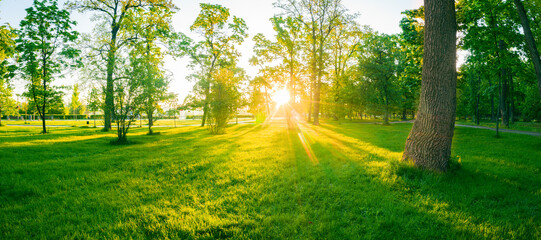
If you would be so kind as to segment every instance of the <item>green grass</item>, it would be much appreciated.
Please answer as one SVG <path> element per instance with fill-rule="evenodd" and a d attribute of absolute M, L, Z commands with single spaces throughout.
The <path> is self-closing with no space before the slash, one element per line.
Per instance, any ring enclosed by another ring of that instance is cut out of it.
<path fill-rule="evenodd" d="M 211 135 L 205 127 L 160 128 L 161 135 L 146 136 L 146 129 L 134 129 L 128 137 L 137 144 L 122 146 L 108 145 L 115 135 L 94 129 L 76 128 L 56 128 L 46 135 L 39 134 L 39 129 L 16 127 L 0 127 L 0 239 L 72 238 L 87 239 L 169 238 L 186 239 L 360 239 L 541 239 L 541 175 L 541 138 L 504 133 L 498 140 L 490 130 L 456 128 L 453 153 L 455 163 L 452 170 L 444 174 L 423 172 L 398 161 L 411 124 L 395 124 L 388 126 L 369 124 L 345 124 L 325 123 L 318 127 L 302 124 L 290 130 L 282 121 L 269 124 L 231 126 L 225 135 Z"/>
<path fill-rule="evenodd" d="M 507 127 L 500 122 L 500 123 L 499 127 L 503 129 L 508 129 L 524 131 L 537 132 L 541 132 L 541 123 L 535 122 L 516 122 Z M 496 128 L 496 123 L 494 122 L 488 122 L 484 121 L 479 124 L 481 126 Z M 456 122 L 456 124 L 471 125 L 476 125 L 475 122 L 468 120 L 461 120 Z"/>

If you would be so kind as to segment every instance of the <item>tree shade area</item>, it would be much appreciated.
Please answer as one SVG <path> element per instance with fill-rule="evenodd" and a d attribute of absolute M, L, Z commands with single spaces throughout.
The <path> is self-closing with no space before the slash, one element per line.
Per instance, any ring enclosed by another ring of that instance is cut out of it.
<path fill-rule="evenodd" d="M 541 239 L 541 174 L 541 59 L 538 51 L 541 39 L 541 1 L 427 0 L 416 9 L 402 9 L 399 33 L 384 33 L 363 23 L 359 14 L 341 0 L 273 0 L 272 17 L 267 20 L 272 34 L 253 30 L 243 17 L 247 9 L 232 8 L 225 2 L 198 3 L 196 15 L 182 32 L 174 27 L 177 17 L 188 13 L 173 0 L 32 0 L 19 18 L 20 24 L 0 24 L 0 239 L 353 239 Z M 79 32 L 78 22 L 82 16 L 92 19 L 90 32 Z M 188 95 L 179 95 L 175 84 L 181 80 L 191 87 Z M 185 70 L 187 79 L 176 79 L 170 63 Z"/>

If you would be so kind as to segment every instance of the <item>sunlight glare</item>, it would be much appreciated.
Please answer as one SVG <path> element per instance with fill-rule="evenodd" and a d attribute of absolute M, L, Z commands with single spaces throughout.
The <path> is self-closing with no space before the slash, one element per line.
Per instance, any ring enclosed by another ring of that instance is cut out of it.
<path fill-rule="evenodd" d="M 283 105 L 289 102 L 290 98 L 290 95 L 287 89 L 282 89 L 274 93 L 272 99 L 279 105 Z"/>

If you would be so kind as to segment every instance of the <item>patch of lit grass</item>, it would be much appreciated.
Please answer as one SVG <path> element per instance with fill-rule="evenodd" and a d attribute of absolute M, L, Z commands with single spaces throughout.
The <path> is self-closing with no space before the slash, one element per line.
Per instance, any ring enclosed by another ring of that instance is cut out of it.
<path fill-rule="evenodd" d="M 540 239 L 541 160 L 541 138 L 503 133 L 500 139 L 493 138 L 493 132 L 479 129 L 457 128 L 455 135 L 453 153 L 453 168 L 446 174 L 429 173 L 399 161 L 411 124 L 394 124 L 390 126 L 367 124 L 340 124 L 329 122 L 316 126 L 300 123 L 292 128 L 280 120 L 256 125 L 233 125 L 224 135 L 213 135 L 202 127 L 162 128 L 159 135 L 146 135 L 147 128 L 135 129 L 128 136 L 135 144 L 116 147 L 108 143 L 115 137 L 114 132 L 104 132 L 90 128 L 54 128 L 50 134 L 39 134 L 39 128 L 0 127 L 0 239 L 53 238 L 94 238 L 117 239 L 138 238 L 208 239 L 223 238 L 246 239 L 465 239 L 480 238 L 503 239 Z M 308 146 L 313 156 L 306 154 Z"/>

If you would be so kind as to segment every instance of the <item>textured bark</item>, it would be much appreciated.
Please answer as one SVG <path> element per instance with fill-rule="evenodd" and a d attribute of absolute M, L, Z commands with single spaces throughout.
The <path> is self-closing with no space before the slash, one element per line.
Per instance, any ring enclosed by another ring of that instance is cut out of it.
<path fill-rule="evenodd" d="M 538 89 L 541 97 L 541 61 L 538 50 L 536 46 L 535 40 L 531 31 L 528 18 L 525 10 L 521 0 L 514 0 L 515 5 L 523 27 L 525 38 L 530 54 L 534 67 L 536 75 L 538 82 Z"/>
<path fill-rule="evenodd" d="M 424 57 L 422 75 L 422 86 L 418 114 L 406 143 L 402 161 L 410 161 L 419 167 L 431 170 L 446 171 L 451 153 L 451 147 L 454 129 L 456 106 L 456 20 L 454 4 L 454 0 L 425 0 L 425 28 Z"/>
<path fill-rule="evenodd" d="M 113 116 L 114 110 L 114 80 L 113 76 L 115 65 L 117 46 L 116 47 L 117 36 L 120 26 L 113 21 L 112 27 L 110 44 L 107 56 L 106 83 L 105 98 L 104 121 L 104 130 L 111 130 L 111 124 Z"/>

